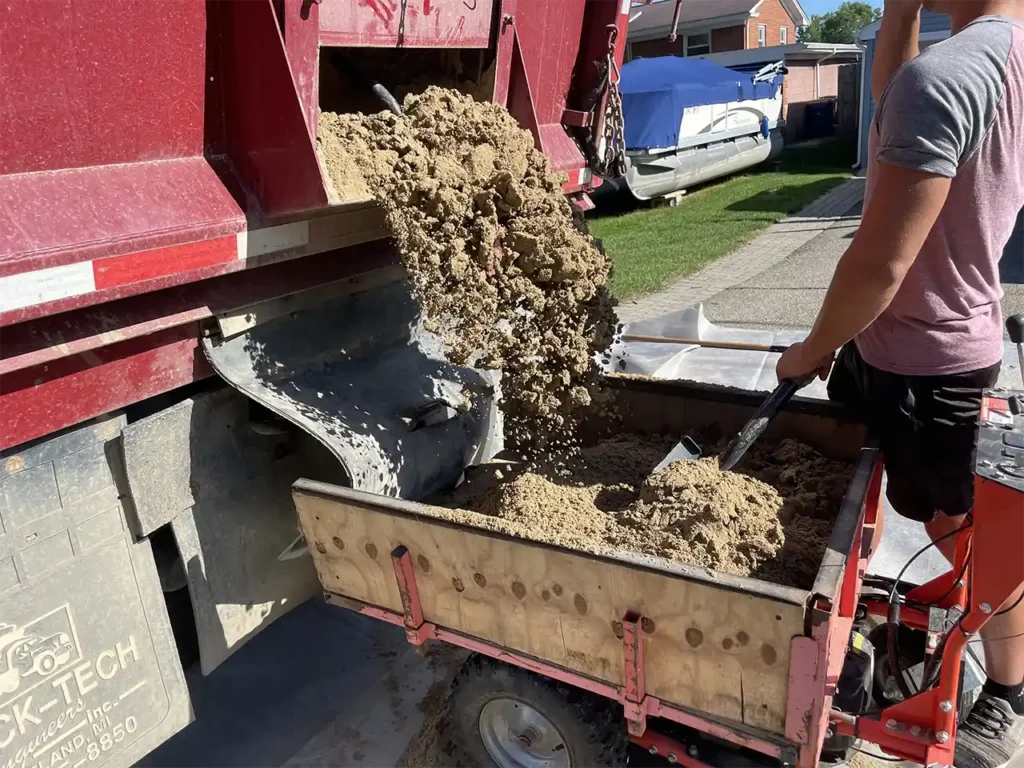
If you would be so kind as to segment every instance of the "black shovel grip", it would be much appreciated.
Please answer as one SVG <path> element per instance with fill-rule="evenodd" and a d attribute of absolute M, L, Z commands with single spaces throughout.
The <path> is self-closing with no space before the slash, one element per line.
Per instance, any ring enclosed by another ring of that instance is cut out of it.
<path fill-rule="evenodd" d="M 791 399 L 803 384 L 794 380 L 784 380 L 779 384 L 737 436 L 727 447 L 720 458 L 720 468 L 727 471 L 733 469 L 765 430 L 770 422 Z"/>

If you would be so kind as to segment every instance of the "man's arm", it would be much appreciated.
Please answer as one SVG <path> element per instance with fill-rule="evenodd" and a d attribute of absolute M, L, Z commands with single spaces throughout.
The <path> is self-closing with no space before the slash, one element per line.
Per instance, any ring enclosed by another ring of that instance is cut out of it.
<path fill-rule="evenodd" d="M 893 75 L 901 66 L 919 55 L 919 43 L 921 0 L 886 0 L 881 25 L 876 40 L 875 52 L 872 67 L 872 95 L 876 105 L 880 103 L 882 94 Z"/>
<path fill-rule="evenodd" d="M 794 345 L 780 358 L 777 369 L 778 379 L 801 379 L 815 372 L 826 378 L 835 351 L 868 327 L 890 304 L 925 242 L 944 205 L 950 189 L 951 178 L 896 166 L 883 161 L 878 163 L 875 189 L 864 213 L 861 225 L 850 247 L 840 260 L 813 328 L 804 343 Z"/>

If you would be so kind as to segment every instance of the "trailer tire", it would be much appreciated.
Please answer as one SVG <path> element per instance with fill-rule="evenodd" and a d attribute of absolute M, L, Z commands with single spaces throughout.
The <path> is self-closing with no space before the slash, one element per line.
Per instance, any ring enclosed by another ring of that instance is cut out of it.
<path fill-rule="evenodd" d="M 452 704 L 452 743 L 457 764 L 474 768 L 489 766 L 513 768 L 544 764 L 586 768 L 590 766 L 626 766 L 628 741 L 621 707 L 611 701 L 505 663 L 474 655 L 465 664 L 453 683 Z M 503 711 L 528 723 L 521 740 L 504 725 Z M 529 743 L 529 736 L 536 736 L 536 744 Z"/>

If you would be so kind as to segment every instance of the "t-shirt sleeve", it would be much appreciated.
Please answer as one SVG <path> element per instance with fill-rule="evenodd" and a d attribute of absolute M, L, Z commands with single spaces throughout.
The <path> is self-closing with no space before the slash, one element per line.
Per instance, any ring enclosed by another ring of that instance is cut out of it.
<path fill-rule="evenodd" d="M 959 167 L 977 148 L 995 117 L 1002 94 L 1002 79 L 996 57 L 983 50 L 980 56 L 963 51 L 967 55 L 953 56 L 932 55 L 928 52 L 909 62 L 896 72 L 881 99 L 877 120 L 880 141 L 878 159 L 894 165 L 951 178 L 956 176 Z"/>

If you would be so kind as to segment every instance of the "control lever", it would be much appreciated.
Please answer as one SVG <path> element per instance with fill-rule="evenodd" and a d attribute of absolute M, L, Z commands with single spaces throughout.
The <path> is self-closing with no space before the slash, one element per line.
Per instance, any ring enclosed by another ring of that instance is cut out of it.
<path fill-rule="evenodd" d="M 1011 341 L 1017 348 L 1019 368 L 1022 379 L 1022 383 L 1024 383 L 1024 314 L 1017 314 L 1010 317 L 1006 320 L 1006 328 Z"/>

